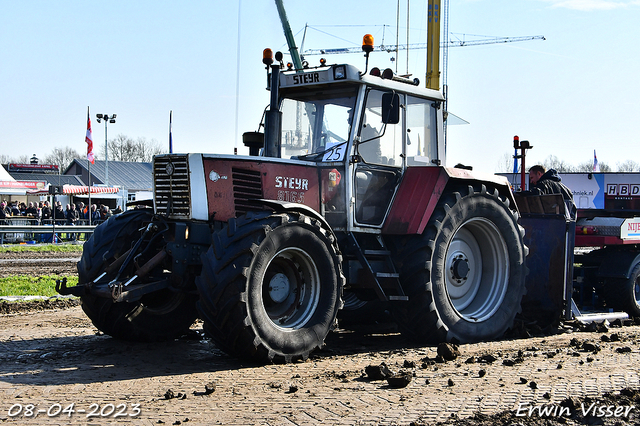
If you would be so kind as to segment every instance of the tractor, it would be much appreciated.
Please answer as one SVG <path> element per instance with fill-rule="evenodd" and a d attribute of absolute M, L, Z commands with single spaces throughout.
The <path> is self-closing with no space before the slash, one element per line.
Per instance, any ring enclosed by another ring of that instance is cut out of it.
<path fill-rule="evenodd" d="M 139 208 L 114 216 L 98 227 L 86 243 L 78 266 L 79 284 L 73 287 L 58 283 L 59 293 L 80 295 L 84 311 L 99 330 L 116 338 L 147 341 L 175 338 L 186 332 L 198 316 L 215 345 L 231 356 L 262 362 L 288 362 L 307 359 L 311 352 L 323 346 L 328 333 L 336 327 L 339 309 L 356 315 L 376 303 L 383 303 L 402 332 L 420 343 L 487 341 L 500 338 L 515 320 L 525 289 L 527 250 L 516 204 L 506 177 L 474 172 L 467 167 L 445 167 L 444 124 L 447 114 L 442 92 L 419 87 L 417 79 L 395 75 L 392 70 L 368 69 L 370 46 L 364 45 L 367 61 L 364 72 L 349 64 L 307 66 L 300 70 L 282 63 L 282 54 L 264 50 L 270 101 L 258 131 L 242 135 L 250 155 L 162 154 L 153 159 L 154 200 L 152 208 Z"/>

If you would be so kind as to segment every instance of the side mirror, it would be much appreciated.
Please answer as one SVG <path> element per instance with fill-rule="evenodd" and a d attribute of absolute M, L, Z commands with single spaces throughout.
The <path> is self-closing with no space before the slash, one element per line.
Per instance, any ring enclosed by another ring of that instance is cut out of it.
<path fill-rule="evenodd" d="M 384 93 L 382 96 L 382 122 L 386 124 L 395 124 L 399 123 L 400 113 L 399 114 L 400 108 L 399 95 L 396 93 Z"/>

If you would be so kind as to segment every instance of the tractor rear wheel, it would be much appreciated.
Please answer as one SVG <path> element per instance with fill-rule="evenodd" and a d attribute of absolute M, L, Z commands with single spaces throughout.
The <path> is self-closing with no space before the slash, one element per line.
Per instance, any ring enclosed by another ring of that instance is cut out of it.
<path fill-rule="evenodd" d="M 85 313 L 99 330 L 115 338 L 132 341 L 157 341 L 175 338 L 187 332 L 190 326 L 198 316 L 195 308 L 196 296 L 181 292 L 175 292 L 168 290 L 162 290 L 148 295 L 135 302 L 115 302 L 111 299 L 90 295 L 81 296 L 82 307 Z M 124 254 L 142 235 L 141 228 L 152 219 L 152 213 L 145 209 L 129 211 L 113 216 L 96 228 L 89 240 L 84 244 L 82 257 L 78 265 L 79 283 L 89 283 L 96 278 L 116 259 Z M 133 270 L 124 273 L 122 278 L 132 277 Z"/>
<path fill-rule="evenodd" d="M 461 343 L 494 339 L 501 337 L 512 324 L 516 315 L 520 310 L 521 299 L 525 292 L 526 267 L 524 262 L 527 250 L 523 242 L 524 229 L 517 224 L 517 214 L 510 209 L 506 200 L 502 200 L 495 188 L 488 189 L 483 185 L 478 187 L 458 188 L 449 195 L 442 198 L 422 235 L 407 237 L 401 242 L 396 241 L 396 260 L 402 285 L 409 298 L 409 302 L 399 302 L 394 305 L 394 316 L 401 329 L 411 337 L 426 343 L 453 341 Z"/>
<path fill-rule="evenodd" d="M 202 274 L 195 280 L 200 296 L 198 308 L 204 323 L 204 328 L 219 348 L 233 356 L 264 362 L 289 362 L 296 359 L 306 359 L 312 350 L 324 346 L 324 339 L 336 323 L 336 315 L 341 305 L 341 295 L 344 279 L 341 267 L 341 258 L 335 237 L 319 220 L 297 213 L 281 213 L 260 212 L 247 214 L 237 219 L 231 219 L 225 228 L 212 234 L 212 246 L 203 257 Z"/>
<path fill-rule="evenodd" d="M 604 296 L 607 306 L 615 310 L 620 310 L 626 312 L 631 317 L 640 317 L 640 262 L 634 265 L 628 278 L 607 278 L 604 287 Z"/>

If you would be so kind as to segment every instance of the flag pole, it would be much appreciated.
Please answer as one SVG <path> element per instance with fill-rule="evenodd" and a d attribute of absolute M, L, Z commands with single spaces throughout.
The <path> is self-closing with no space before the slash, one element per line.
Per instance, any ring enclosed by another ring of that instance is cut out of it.
<path fill-rule="evenodd" d="M 87 144 L 87 151 L 88 173 L 88 181 L 87 179 L 88 187 L 88 201 L 87 214 L 89 221 L 89 226 L 91 226 L 91 189 L 91 173 L 90 168 L 91 164 L 94 160 L 93 149 L 92 134 L 90 116 L 89 105 L 87 111 L 87 130 L 85 140 Z"/>
<path fill-rule="evenodd" d="M 91 185 L 91 174 L 90 170 L 91 162 L 88 160 L 88 202 L 87 213 L 89 220 L 89 226 L 91 226 L 91 189 L 90 191 Z"/>
<path fill-rule="evenodd" d="M 173 153 L 172 142 L 172 109 L 170 112 L 169 135 L 169 153 Z"/>

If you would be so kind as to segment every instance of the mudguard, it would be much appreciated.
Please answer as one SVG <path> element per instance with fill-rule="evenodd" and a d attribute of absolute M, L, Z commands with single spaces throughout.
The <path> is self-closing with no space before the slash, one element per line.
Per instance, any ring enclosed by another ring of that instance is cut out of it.
<path fill-rule="evenodd" d="M 332 230 L 332 228 L 327 222 L 323 216 L 313 209 L 303 204 L 287 202 L 283 201 L 266 199 L 260 199 L 254 201 L 265 205 L 273 209 L 277 212 L 281 212 L 292 211 L 305 214 L 314 218 L 320 221 L 325 225 L 327 229 Z"/>
<path fill-rule="evenodd" d="M 422 234 L 440 198 L 445 192 L 450 180 L 458 183 L 467 181 L 471 184 L 478 182 L 497 188 L 500 196 L 509 200 L 508 204 L 512 210 L 517 211 L 517 207 L 507 179 L 501 176 L 491 174 L 475 172 L 466 169 L 438 167 L 408 167 L 405 172 L 397 192 L 391 209 L 386 219 L 382 230 L 383 234 L 397 234 L 401 235 L 414 234 Z"/>

